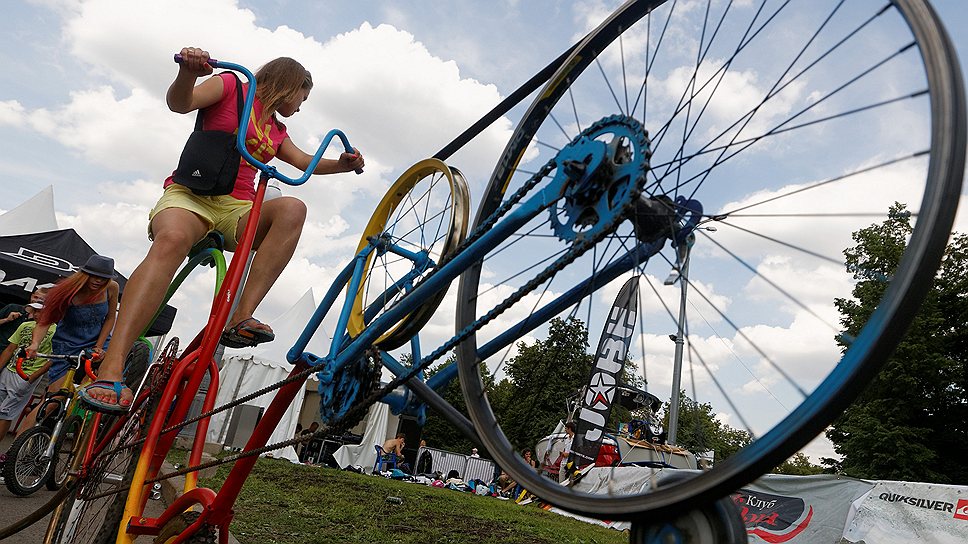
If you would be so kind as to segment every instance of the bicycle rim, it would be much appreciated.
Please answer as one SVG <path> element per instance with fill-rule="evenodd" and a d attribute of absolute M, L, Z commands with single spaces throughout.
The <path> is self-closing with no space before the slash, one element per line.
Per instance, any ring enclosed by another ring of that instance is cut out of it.
<path fill-rule="evenodd" d="M 54 542 L 104 544 L 114 542 L 117 535 L 127 496 L 126 488 L 132 477 L 141 448 L 140 444 L 135 445 L 140 438 L 153 409 L 153 403 L 148 399 L 123 416 L 102 418 L 97 430 L 87 426 L 87 432 L 97 432 L 96 442 L 107 439 L 108 443 L 100 454 L 87 462 L 83 478 L 78 481 L 51 523 L 49 531 L 55 534 Z M 114 436 L 107 436 L 118 421 L 118 417 L 124 418 Z M 78 442 L 83 447 L 87 439 L 83 439 Z"/>
<path fill-rule="evenodd" d="M 466 234 L 469 216 L 469 201 L 467 185 L 461 172 L 436 159 L 426 159 L 415 164 L 400 176 L 387 192 L 369 220 L 357 249 L 357 254 L 370 244 L 370 237 L 383 236 L 386 242 L 413 253 L 425 253 L 432 263 L 422 272 L 413 276 L 410 281 L 400 286 L 401 280 L 415 269 L 412 261 L 395 253 L 375 251 L 366 258 L 364 275 L 356 295 L 348 327 L 351 336 L 357 336 L 371 322 L 409 292 L 412 286 L 446 259 L 460 243 Z M 405 344 L 433 315 L 447 291 L 441 290 L 393 326 L 374 343 L 387 352 Z"/>
<path fill-rule="evenodd" d="M 21 496 L 29 495 L 42 487 L 50 471 L 51 460 L 42 458 L 51 441 L 51 431 L 45 427 L 35 426 L 22 433 L 11 446 L 4 468 L 5 483 L 10 491 Z"/>
<path fill-rule="evenodd" d="M 577 513 L 628 520 L 647 513 L 666 515 L 688 506 L 713 502 L 773 468 L 808 443 L 849 404 L 894 349 L 930 285 L 952 226 L 964 168 L 965 110 L 961 76 L 948 38 L 927 2 L 907 0 L 876 6 L 831 1 L 742 6 L 709 2 L 689 11 L 677 2 L 627 2 L 582 43 L 557 72 L 518 125 L 491 178 L 474 223 L 476 229 L 545 164 L 554 166 L 537 187 L 559 174 L 553 157 L 578 146 L 575 136 L 607 120 L 615 127 L 589 136 L 603 139 L 645 128 L 648 148 L 635 151 L 649 173 L 639 187 L 646 196 L 700 200 L 705 211 L 700 226 L 716 225 L 716 232 L 698 229 L 689 262 L 688 344 L 682 386 L 694 400 L 710 403 L 753 438 L 749 446 L 697 476 L 650 492 L 592 494 L 575 491 L 536 475 L 514 451 L 534 444 L 511 443 L 512 428 L 489 405 L 478 367 L 484 361 L 498 378 L 518 349 L 517 342 L 544 338 L 551 315 L 587 322 L 593 346 L 615 292 L 627 276 L 642 275 L 639 305 L 642 314 L 630 352 L 636 363 L 658 359 L 668 364 L 649 367 L 649 391 L 667 399 L 671 366 L 668 333 L 675 332 L 679 287 L 663 290 L 662 277 L 681 264 L 671 243 L 649 260 L 628 220 L 464 342 L 458 350 L 460 376 L 470 415 L 486 447 L 518 482 L 548 501 Z M 475 323 L 501 300 L 496 294 L 519 288 L 555 260 L 582 234 L 567 222 L 578 207 L 562 197 L 461 276 L 457 330 Z M 841 333 L 834 298 L 850 298 L 854 281 L 845 269 L 842 251 L 853 244 L 851 233 L 887 219 L 893 202 L 906 204 L 913 230 L 875 313 L 843 352 L 834 339 Z M 536 325 L 527 320 L 556 299 L 567 301 Z M 804 278 L 817 278 L 813 293 L 804 288 Z M 500 340 L 504 330 L 517 330 L 515 338 Z M 512 262 L 527 254 L 529 265 Z"/>

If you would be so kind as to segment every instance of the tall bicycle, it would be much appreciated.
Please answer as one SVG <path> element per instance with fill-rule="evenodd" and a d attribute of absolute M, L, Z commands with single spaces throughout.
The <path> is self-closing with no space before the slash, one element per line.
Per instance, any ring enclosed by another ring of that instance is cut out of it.
<path fill-rule="evenodd" d="M 147 490 L 172 439 L 168 428 L 184 419 L 191 392 L 212 368 L 211 355 L 229 308 L 216 305 L 206 331 L 175 364 L 160 402 L 174 410 L 152 420 L 121 520 L 119 542 L 140 534 L 161 535 L 167 543 L 226 534 L 232 505 L 267 438 L 309 371 L 317 371 L 328 397 L 323 414 L 333 428 L 403 384 L 430 406 L 440 404 L 419 374 L 453 349 L 472 422 L 465 422 L 511 476 L 538 496 L 573 512 L 677 530 L 692 527 L 714 539 L 735 537 L 715 501 L 784 461 L 824 429 L 876 373 L 914 316 L 942 257 L 960 194 L 966 137 L 964 89 L 952 46 L 929 4 L 922 0 L 897 0 L 879 5 L 825 1 L 742 5 L 707 3 L 704 9 L 685 9 L 676 2 L 639 0 L 626 3 L 577 44 L 433 158 L 443 162 L 497 118 L 541 86 L 492 173 L 466 238 L 441 257 L 426 259 L 420 249 L 397 244 L 385 216 L 397 207 L 381 205 L 364 247 L 336 283 L 361 304 L 343 305 L 330 353 L 318 356 L 304 350 L 336 297 L 328 295 L 288 357 L 294 366 L 220 491 L 190 488 L 158 519 L 140 518 Z M 612 294 L 627 276 L 639 274 L 653 289 L 639 291 L 646 318 L 629 323 L 632 355 L 647 361 L 666 328 L 650 321 L 664 303 L 654 268 L 684 267 L 678 256 L 689 255 L 690 288 L 698 297 L 687 332 L 692 388 L 722 403 L 751 437 L 751 443 L 734 456 L 693 477 L 658 478 L 658 486 L 635 493 L 590 493 L 542 479 L 518 456 L 484 390 L 480 367 L 502 368 L 522 338 L 543 336 L 552 317 L 562 316 L 602 323 Z M 904 248 L 899 267 L 882 271 L 876 262 L 853 261 L 847 276 L 841 251 L 852 244 L 852 232 L 886 218 L 908 226 L 895 241 Z M 408 321 L 459 277 L 456 333 L 424 356 L 412 339 L 421 320 Z M 837 314 L 856 288 L 875 295 L 880 302 L 858 334 L 843 335 Z M 390 383 L 368 393 L 377 362 L 398 374 Z M 391 352 L 409 343 L 413 363 L 401 365 Z M 440 240 L 421 218 L 416 240 Z M 221 295 L 239 283 L 231 268 Z M 678 251 L 693 235 L 697 243 L 691 252 Z M 653 538 L 649 530 L 635 530 L 632 539 Z M 139 395 L 134 413 L 148 405 Z"/>
<path fill-rule="evenodd" d="M 97 414 L 96 418 L 105 420 L 93 423 L 83 439 L 73 466 L 67 495 L 52 517 L 47 534 L 47 542 L 113 542 L 119 531 L 119 522 L 124 525 L 120 539 L 129 539 L 138 534 L 158 534 L 169 521 L 182 522 L 181 511 L 174 510 L 174 515 L 160 518 L 157 526 L 129 527 L 128 522 L 136 523 L 127 512 L 143 510 L 147 496 L 141 488 L 147 475 L 157 475 L 161 464 L 174 442 L 177 429 L 168 428 L 184 421 L 201 382 L 207 373 L 211 380 L 203 411 L 212 409 L 218 385 L 218 370 L 213 357 L 236 295 L 242 282 L 255 234 L 268 180 L 274 178 L 293 185 L 304 184 L 333 138 L 339 138 L 347 152 L 353 149 L 341 131 L 333 130 L 324 139 L 303 176 L 292 180 L 253 158 L 244 147 L 245 130 L 240 130 L 238 144 L 243 154 L 261 173 L 254 204 L 231 266 L 226 269 L 218 241 L 199 249 L 173 283 L 169 296 L 194 266 L 209 261 L 218 268 L 218 283 L 211 313 L 207 325 L 179 356 L 177 339 L 170 343 L 151 366 L 127 413 L 117 416 Z M 255 96 L 255 77 L 244 67 L 230 63 L 221 63 L 212 59 L 210 65 L 241 71 L 251 84 L 240 119 L 248 120 Z M 189 457 L 189 464 L 199 463 L 209 420 L 203 419 L 195 429 L 195 447 Z M 206 496 L 205 490 L 195 489 L 197 475 L 189 474 L 186 478 L 186 497 Z M 164 406 L 167 410 L 155 414 L 158 406 Z"/>

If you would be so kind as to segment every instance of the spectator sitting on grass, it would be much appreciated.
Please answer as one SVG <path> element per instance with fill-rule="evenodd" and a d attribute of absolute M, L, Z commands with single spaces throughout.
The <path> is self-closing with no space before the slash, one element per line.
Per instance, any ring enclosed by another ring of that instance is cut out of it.
<path fill-rule="evenodd" d="M 517 482 L 510 477 L 505 471 L 501 471 L 500 475 L 496 481 L 498 491 L 499 491 L 501 496 L 505 496 L 517 486 Z"/>
<path fill-rule="evenodd" d="M 459 472 L 455 469 L 453 469 L 448 472 L 447 477 L 444 481 L 444 485 L 459 486 L 464 486 L 465 482 L 461 478 Z"/>

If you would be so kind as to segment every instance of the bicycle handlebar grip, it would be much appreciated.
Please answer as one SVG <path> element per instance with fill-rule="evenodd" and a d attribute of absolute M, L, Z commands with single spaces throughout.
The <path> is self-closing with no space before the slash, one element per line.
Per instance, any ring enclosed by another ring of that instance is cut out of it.
<path fill-rule="evenodd" d="M 17 354 L 16 363 L 16 371 L 19 376 L 25 381 L 29 381 L 29 376 L 23 371 L 22 364 L 25 359 L 25 352 L 22 348 Z"/>
<path fill-rule="evenodd" d="M 348 139 L 342 131 L 337 129 L 335 129 L 329 132 L 339 138 L 344 148 L 345 152 L 355 154 L 355 150 L 350 143 Z M 357 175 L 364 173 L 362 168 L 358 168 L 354 170 Z"/>
<path fill-rule="evenodd" d="M 84 369 L 85 373 L 91 381 L 97 381 L 97 377 L 92 368 L 92 363 L 95 359 L 100 360 L 100 356 L 96 354 L 92 353 L 89 357 L 84 358 Z M 84 353 L 80 354 L 83 358 Z"/>
<path fill-rule="evenodd" d="M 220 64 L 218 60 L 209 57 L 207 63 L 214 68 L 219 68 Z M 174 62 L 180 64 L 182 63 L 184 59 L 180 53 L 174 55 Z"/>

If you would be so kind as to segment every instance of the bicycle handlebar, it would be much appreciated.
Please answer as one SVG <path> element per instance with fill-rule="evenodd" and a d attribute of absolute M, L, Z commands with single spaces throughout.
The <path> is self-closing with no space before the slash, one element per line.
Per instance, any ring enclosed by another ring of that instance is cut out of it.
<path fill-rule="evenodd" d="M 25 352 L 22 348 L 18 353 L 16 360 L 16 371 L 19 376 L 25 381 L 29 381 L 29 376 L 23 371 L 22 364 L 25 359 Z"/>
<path fill-rule="evenodd" d="M 245 143 L 248 122 L 254 102 L 256 85 L 255 76 L 248 69 L 241 65 L 209 58 L 207 63 L 214 68 L 228 69 L 239 72 L 246 76 L 249 86 L 249 91 L 246 95 L 237 136 L 236 146 L 246 161 L 261 172 L 265 177 L 277 179 L 288 185 L 297 186 L 303 184 L 311 176 L 324 152 L 334 137 L 339 138 L 346 152 L 351 154 L 356 152 L 345 135 L 340 129 L 331 129 L 323 139 L 307 168 L 299 178 L 293 179 L 278 172 L 275 167 L 266 164 L 253 157 L 247 150 Z M 174 61 L 179 64 L 184 60 L 181 54 L 174 54 Z M 355 169 L 356 174 L 361 174 L 363 169 Z"/>
<path fill-rule="evenodd" d="M 94 353 L 89 354 L 85 351 L 81 351 L 78 355 L 62 355 L 38 353 L 34 357 L 42 357 L 48 359 L 61 359 L 75 362 L 79 365 L 83 360 L 85 373 L 91 381 L 96 381 L 97 377 L 92 368 L 92 362 L 100 360 L 101 355 Z M 26 350 L 22 348 L 17 352 L 16 366 L 16 370 L 19 376 L 26 381 L 29 381 L 30 376 L 23 371 L 22 365 L 26 357 Z"/>

